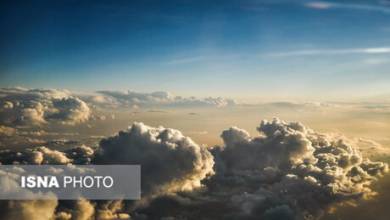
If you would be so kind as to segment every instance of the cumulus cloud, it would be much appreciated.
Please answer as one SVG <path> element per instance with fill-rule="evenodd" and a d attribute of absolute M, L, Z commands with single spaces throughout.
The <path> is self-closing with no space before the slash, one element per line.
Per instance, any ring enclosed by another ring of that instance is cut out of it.
<path fill-rule="evenodd" d="M 96 218 L 99 219 L 131 219 L 129 214 L 123 212 L 124 205 L 121 200 L 117 200 L 115 201 L 111 201 L 105 202 L 101 204 L 97 204 L 99 205 L 96 215 Z"/>
<path fill-rule="evenodd" d="M 44 146 L 37 147 L 32 149 L 26 149 L 22 151 L 0 150 L 0 164 L 19 164 L 23 165 L 32 164 L 38 165 L 43 164 L 89 164 L 92 159 L 94 155 L 94 151 L 92 148 L 82 145 L 83 146 L 74 147 L 67 150 L 63 152 L 61 151 L 50 149 Z"/>
<path fill-rule="evenodd" d="M 363 157 L 354 145 L 354 141 L 342 139 L 338 136 L 318 133 L 298 122 L 287 123 L 277 119 L 270 121 L 262 121 L 257 129 L 260 135 L 253 137 L 246 131 L 236 127 L 229 128 L 222 132 L 221 136 L 224 142 L 223 146 L 217 146 L 211 149 L 214 159 L 214 175 L 202 181 L 206 188 L 203 192 L 193 191 L 189 194 L 181 193 L 155 198 L 148 206 L 141 209 L 137 209 L 137 213 L 150 218 L 163 219 L 176 219 L 184 216 L 189 219 L 202 219 L 206 218 L 225 219 L 243 219 L 247 220 L 262 219 L 317 219 L 336 204 L 370 198 L 375 195 L 370 185 L 374 181 L 388 171 L 387 164 L 380 162 L 373 162 Z"/>
<path fill-rule="evenodd" d="M 387 163 L 375 162 L 363 158 L 357 149 L 344 140 L 316 132 L 299 123 L 287 123 L 277 119 L 270 122 L 263 120 L 257 129 L 261 134 L 257 137 L 252 137 L 244 130 L 234 127 L 224 131 L 221 135 L 224 141 L 224 147 L 214 149 L 214 156 L 218 158 L 216 170 L 218 181 L 233 181 L 237 183 L 250 183 L 267 184 L 264 188 L 260 188 L 251 194 L 250 198 L 260 198 L 245 206 L 248 213 L 255 213 L 257 209 L 268 198 L 280 198 L 279 203 L 287 205 L 302 214 L 306 212 L 313 216 L 317 216 L 325 209 L 334 203 L 355 198 L 368 197 L 374 195 L 369 184 L 388 171 Z M 239 202 L 240 206 L 245 203 Z"/>
<path fill-rule="evenodd" d="M 76 201 L 69 201 L 62 204 L 61 205 L 54 195 L 50 199 L 38 200 L 33 200 L 33 199 L 24 201 L 4 200 L 0 202 L 0 219 L 36 220 L 49 220 L 54 219 L 71 220 L 89 220 L 93 215 L 95 210 L 93 205 L 90 201 L 83 199 Z M 83 164 L 88 164 L 88 160 L 85 159 L 93 156 L 94 152 L 91 148 L 84 146 L 80 146 L 68 150 L 64 152 L 53 150 L 46 147 L 39 147 L 18 152 L 7 150 L 0 151 L 0 164 L 20 164 L 24 165 L 29 164 L 70 164 L 74 163 Z M 0 181 L 9 176 L 7 175 L 0 174 Z M 8 187 L 6 192 L 0 192 L 5 193 L 17 188 Z M 11 183 L 17 184 L 14 180 L 10 179 Z M 34 198 L 31 192 L 27 191 L 31 197 Z M 72 208 L 67 208 L 70 204 Z M 81 157 L 85 160 L 80 160 Z M 18 175 L 17 171 L 15 174 Z"/>
<path fill-rule="evenodd" d="M 72 95 L 68 91 L 60 90 L 23 89 L 23 88 L 4 88 L 0 90 L 0 123 L 11 126 L 20 124 L 23 125 L 39 125 L 51 122 L 55 122 L 72 125 L 86 121 L 90 118 L 91 111 L 87 104 L 79 98 Z"/>
<path fill-rule="evenodd" d="M 130 91 L 125 92 L 111 91 L 99 91 L 99 93 L 105 96 L 98 98 L 98 100 L 103 101 L 112 105 L 119 104 L 122 106 L 126 106 L 135 107 L 135 106 L 148 107 L 164 106 L 171 107 L 224 107 L 234 105 L 235 101 L 231 99 L 227 99 L 219 97 L 198 98 L 194 97 L 185 98 L 180 96 L 175 96 L 168 92 L 161 91 L 149 93 L 141 93 Z"/>
<path fill-rule="evenodd" d="M 314 148 L 311 143 L 305 135 L 306 129 L 301 123 L 292 123 L 285 127 L 284 127 L 276 122 L 270 123 L 263 121 L 258 129 L 266 138 L 261 137 L 255 138 L 250 137 L 249 133 L 244 130 L 234 127 L 224 131 L 221 136 L 226 146 L 222 152 L 222 156 L 226 158 L 225 163 L 228 169 L 249 169 L 254 166 L 261 169 L 270 166 L 274 166 L 278 167 L 290 164 L 297 164 L 309 161 L 314 160 L 313 155 Z M 237 158 L 246 158 L 246 160 L 241 160 Z M 258 159 L 262 161 L 262 163 L 257 163 Z"/>
<path fill-rule="evenodd" d="M 32 208 L 36 208 L 42 217 L 37 219 L 78 219 L 82 220 L 91 218 L 124 219 L 243 219 L 247 220 L 262 219 L 316 219 L 335 204 L 369 198 L 375 195 L 370 185 L 388 170 L 387 163 L 375 162 L 365 159 L 354 145 L 356 141 L 345 140 L 339 136 L 318 133 L 298 122 L 287 123 L 278 119 L 270 121 L 262 121 L 257 129 L 259 135 L 254 137 L 244 130 L 237 127 L 232 127 L 222 132 L 223 145 L 210 148 L 199 145 L 178 130 L 161 127 L 152 127 L 139 123 L 135 123 L 125 130 L 113 136 L 102 139 L 96 151 L 86 146 L 82 146 L 60 151 L 50 149 L 46 147 L 39 147 L 18 152 L 6 150 L 0 152 L 0 160 L 3 164 L 140 164 L 142 168 L 142 197 L 147 198 L 147 202 L 135 204 L 128 201 L 89 201 L 84 199 L 79 201 L 54 201 L 37 207 L 38 201 L 30 201 L 25 204 L 12 201 L 4 201 L 1 214 L 22 219 L 29 219 Z M 371 145 L 367 140 L 364 144 Z"/>
<path fill-rule="evenodd" d="M 83 198 L 79 199 L 79 200 L 70 202 L 69 207 L 62 207 L 61 206 L 62 210 L 56 213 L 56 219 L 63 220 L 88 220 L 93 219 L 94 214 L 95 210 L 94 204 L 93 204 L 89 201 Z"/>
<path fill-rule="evenodd" d="M 213 168 L 214 162 L 211 153 L 204 147 L 197 144 L 190 138 L 183 135 L 180 131 L 162 127 L 151 127 L 147 126 L 142 123 L 135 123 L 125 131 L 120 131 L 117 135 L 104 139 L 100 143 L 100 148 L 97 156 L 93 162 L 107 164 L 113 163 L 126 164 L 140 164 L 142 168 L 142 188 L 145 195 L 149 193 L 170 192 L 190 190 L 201 186 L 201 181 L 209 175 L 213 174 Z"/>
<path fill-rule="evenodd" d="M 58 202 L 54 194 L 49 193 L 45 195 L 46 200 L 27 200 L 23 201 L 19 200 L 0 200 L 0 219 L 7 219 L 30 220 L 46 220 L 53 219 L 55 213 L 55 209 L 58 204 Z M 20 169 L 13 169 L 11 175 L 9 170 L 0 170 L 0 182 L 2 186 L 0 192 L 2 198 L 7 197 L 8 194 L 12 194 L 16 193 L 21 195 L 22 194 L 28 198 L 34 198 L 34 193 L 26 189 L 20 189 L 18 186 L 17 179 L 19 179 L 21 173 L 25 172 L 22 168 Z"/>

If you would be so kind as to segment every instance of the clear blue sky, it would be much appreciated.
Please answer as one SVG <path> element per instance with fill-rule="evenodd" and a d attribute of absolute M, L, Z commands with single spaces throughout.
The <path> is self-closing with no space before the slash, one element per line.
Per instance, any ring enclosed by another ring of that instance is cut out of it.
<path fill-rule="evenodd" d="M 0 3 L 0 86 L 14 86 L 60 88 L 83 91 L 91 91 L 104 89 L 146 91 L 166 90 L 183 95 L 246 97 L 312 96 L 325 97 L 386 94 L 390 92 L 390 1 L 259 1 L 252 0 L 234 1 L 108 1 L 10 1 Z"/>

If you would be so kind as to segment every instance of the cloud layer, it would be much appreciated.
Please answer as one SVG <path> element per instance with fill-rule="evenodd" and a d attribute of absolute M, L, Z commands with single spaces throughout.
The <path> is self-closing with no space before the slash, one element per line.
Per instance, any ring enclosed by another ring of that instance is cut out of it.
<path fill-rule="evenodd" d="M 361 54 L 370 55 L 385 54 L 389 54 L 390 52 L 390 48 L 388 47 L 374 47 L 372 48 L 357 48 L 335 49 L 323 49 L 301 50 L 297 50 L 281 52 L 271 53 L 267 55 L 270 57 L 286 57 L 305 56 L 320 56 L 327 55 L 325 56 L 340 55 Z"/>
<path fill-rule="evenodd" d="M 113 136 L 102 139 L 96 151 L 86 146 L 75 147 L 64 151 L 53 150 L 46 147 L 39 147 L 18 152 L 7 150 L 0 152 L 0 160 L 3 164 L 140 164 L 142 168 L 142 181 L 143 199 L 139 201 L 60 201 L 54 200 L 38 206 L 39 201 L 2 201 L 1 217 L 15 217 L 28 220 L 34 208 L 40 213 L 35 219 L 85 219 L 97 218 L 116 219 L 120 218 L 145 219 L 301 219 L 316 219 L 336 204 L 370 198 L 376 194 L 369 185 L 388 171 L 387 163 L 373 162 L 362 157 L 359 151 L 347 141 L 333 135 L 317 133 L 298 122 L 287 123 L 278 119 L 271 121 L 262 121 L 257 129 L 260 135 L 253 137 L 245 130 L 235 127 L 228 128 L 222 132 L 223 146 L 205 147 L 196 143 L 177 130 L 161 127 L 152 127 L 139 123 L 135 123 L 125 130 Z"/>
<path fill-rule="evenodd" d="M 234 105 L 235 101 L 231 99 L 227 99 L 219 97 L 215 98 L 211 97 L 205 98 L 200 98 L 192 97 L 186 98 L 179 96 L 175 96 L 168 92 L 161 91 L 157 92 L 147 93 L 141 93 L 130 91 L 125 92 L 111 91 L 98 91 L 103 96 L 96 96 L 92 98 L 96 101 L 95 103 L 117 105 L 131 107 L 154 107 L 158 106 L 167 107 L 224 107 Z"/>

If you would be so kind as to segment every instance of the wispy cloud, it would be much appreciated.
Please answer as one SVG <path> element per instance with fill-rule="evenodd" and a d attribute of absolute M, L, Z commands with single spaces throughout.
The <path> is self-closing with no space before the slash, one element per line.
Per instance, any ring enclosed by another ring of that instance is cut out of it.
<path fill-rule="evenodd" d="M 390 13 L 390 8 L 385 5 L 375 4 L 377 5 L 371 4 L 366 4 L 346 3 L 341 3 L 322 1 L 312 1 L 304 4 L 304 6 L 310 8 L 318 10 L 323 10 L 335 8 L 343 9 L 360 10 L 371 11 L 375 11 L 385 13 Z"/>
<path fill-rule="evenodd" d="M 333 7 L 332 3 L 326 2 L 307 2 L 309 3 L 305 3 L 304 5 L 309 8 L 321 10 L 328 9 L 332 7 Z"/>
<path fill-rule="evenodd" d="M 211 61 L 215 62 L 226 61 L 234 59 L 237 59 L 241 56 L 238 54 L 220 54 L 216 55 L 206 55 L 192 56 L 178 57 L 167 60 L 163 62 L 163 64 L 168 65 L 175 65 L 188 64 L 206 62 Z"/>
<path fill-rule="evenodd" d="M 331 55 L 337 55 L 358 54 L 390 54 L 390 47 L 375 47 L 373 48 L 359 48 L 337 49 L 324 49 L 302 50 L 297 50 L 280 52 L 272 53 L 267 54 L 267 56 L 274 57 L 280 57 L 301 56 L 310 56 Z"/>
<path fill-rule="evenodd" d="M 194 56 L 190 57 L 185 57 L 177 58 L 170 60 L 164 63 L 170 65 L 185 64 L 199 62 L 207 60 L 209 58 L 206 56 Z"/>

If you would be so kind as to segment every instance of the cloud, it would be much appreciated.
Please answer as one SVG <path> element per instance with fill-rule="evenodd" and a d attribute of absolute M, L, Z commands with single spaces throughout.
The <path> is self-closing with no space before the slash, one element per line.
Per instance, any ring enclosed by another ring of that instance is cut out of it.
<path fill-rule="evenodd" d="M 114 201 L 109 201 L 99 205 L 96 215 L 96 219 L 131 219 L 129 215 L 129 214 L 123 212 L 124 205 L 121 200 L 118 200 Z"/>
<path fill-rule="evenodd" d="M 168 92 L 160 91 L 150 93 L 109 91 L 99 91 L 93 94 L 76 94 L 66 90 L 46 89 L 28 89 L 16 87 L 14 88 L 0 88 L 0 125 L 14 127 L 18 126 L 31 127 L 58 125 L 75 125 L 84 123 L 89 121 L 115 119 L 115 114 L 105 115 L 103 111 L 119 108 L 130 108 L 134 110 L 141 108 L 157 109 L 164 108 L 191 108 L 212 107 L 221 108 L 236 105 L 235 100 L 218 97 L 211 97 L 201 98 L 176 96 Z"/>
<path fill-rule="evenodd" d="M 18 201 L 4 201 L 3 199 L 0 211 L 0 218 L 3 219 L 31 220 L 46 220 L 53 219 L 55 215 L 55 209 L 58 204 L 58 200 L 40 200 Z"/>
<path fill-rule="evenodd" d="M 173 65 L 187 64 L 190 63 L 206 61 L 210 59 L 212 57 L 202 56 L 194 56 L 190 57 L 183 57 L 170 60 L 164 63 L 164 64 Z"/>
<path fill-rule="evenodd" d="M 0 123 L 11 126 L 20 125 L 40 125 L 52 122 L 63 124 L 72 125 L 87 121 L 90 117 L 91 111 L 87 104 L 78 98 L 72 95 L 68 91 L 58 90 L 46 90 L 34 89 L 12 88 L 4 89 L 0 89 L 0 114 Z"/>
<path fill-rule="evenodd" d="M 275 220 L 282 219 L 286 220 L 290 219 L 293 220 L 295 219 L 294 212 L 289 206 L 285 205 L 281 205 L 269 209 L 265 211 L 264 215 L 264 219 L 267 220 Z"/>
<path fill-rule="evenodd" d="M 82 199 L 72 202 L 71 203 L 71 207 L 69 208 L 64 208 L 64 210 L 62 210 L 56 213 L 56 219 L 65 220 L 88 220 L 93 219 L 95 208 L 93 204 L 89 201 L 83 198 L 80 198 Z"/>
<path fill-rule="evenodd" d="M 166 60 L 160 64 L 167 65 L 177 65 L 190 64 L 208 62 L 217 62 L 235 60 L 241 56 L 237 54 L 223 54 L 213 55 L 207 54 L 209 55 L 201 55 L 185 56 L 181 56 L 171 57 L 170 59 Z"/>
<path fill-rule="evenodd" d="M 10 200 L 0 200 L 0 219 L 4 219 L 37 220 L 43 220 L 52 219 L 55 214 L 55 209 L 58 203 L 55 195 L 48 192 L 46 200 L 27 200 L 23 201 L 17 200 L 16 201 Z M 16 192 L 19 194 L 23 194 L 25 197 L 34 198 L 34 193 L 26 189 L 21 189 L 17 186 L 19 185 L 17 179 L 19 179 L 21 173 L 25 172 L 22 167 L 19 169 L 13 169 L 12 174 L 5 170 L 0 170 L 0 181 L 2 186 L 7 186 L 0 188 L 0 193 L 2 197 L 7 197 L 7 194 Z"/>
<path fill-rule="evenodd" d="M 172 192 L 195 189 L 201 187 L 201 181 L 209 175 L 213 175 L 213 168 L 214 162 L 211 153 L 204 147 L 197 144 L 188 137 L 185 137 L 180 131 L 161 127 L 156 128 L 147 126 L 142 123 L 135 123 L 126 131 L 121 131 L 115 136 L 104 139 L 100 142 L 100 149 L 93 163 L 104 164 L 116 163 L 123 164 L 140 164 L 142 168 L 142 188 L 145 196 L 151 193 L 159 193 Z"/>
<path fill-rule="evenodd" d="M 54 150 L 44 147 L 39 147 L 18 152 L 6 150 L 0 152 L 0 163 L 8 164 L 140 164 L 142 168 L 142 200 L 137 202 L 127 201 L 89 201 L 84 199 L 77 201 L 53 201 L 37 207 L 38 201 L 31 201 L 27 203 L 11 201 L 3 201 L 1 215 L 15 217 L 19 219 L 49 219 L 55 216 L 59 219 L 117 218 L 147 219 L 244 219 L 248 220 L 261 219 L 317 219 L 329 208 L 343 202 L 351 202 L 376 196 L 370 185 L 388 171 L 387 163 L 374 162 L 364 158 L 356 147 L 356 140 L 346 140 L 342 137 L 329 134 L 318 133 L 298 122 L 288 123 L 278 119 L 270 121 L 262 121 L 257 129 L 260 134 L 254 137 L 246 131 L 237 127 L 228 128 L 221 133 L 223 145 L 209 148 L 198 144 L 175 129 L 147 126 L 141 123 L 134 123 L 127 129 L 113 136 L 102 139 L 96 151 L 86 146 L 70 148 L 63 151 Z M 375 143 L 367 140 L 358 140 L 366 145 L 374 147 Z M 36 213 L 31 211 L 34 207 L 41 216 L 27 217 Z"/>
<path fill-rule="evenodd" d="M 171 93 L 162 91 L 149 93 L 141 93 L 129 91 L 128 92 L 110 91 L 99 91 L 97 92 L 107 97 L 105 100 L 110 100 L 112 106 L 117 105 L 128 107 L 135 107 L 133 106 L 142 107 L 160 107 L 158 106 L 167 107 L 224 107 L 234 105 L 235 101 L 231 99 L 227 99 L 219 97 L 198 98 L 194 97 L 185 98 L 180 96 L 175 96 Z"/>
<path fill-rule="evenodd" d="M 309 2 L 305 4 L 306 7 L 314 9 L 328 9 L 334 6 L 332 5 L 334 4 L 327 2 L 316 1 L 314 2 Z"/>
<path fill-rule="evenodd" d="M 3 149 L 21 148 L 19 147 L 25 148 L 45 145 L 45 146 L 57 148 L 60 147 L 74 146 L 80 143 L 73 139 L 81 135 L 76 132 L 60 132 L 48 131 L 40 129 L 41 128 L 37 129 L 34 127 L 19 126 L 13 127 L 4 126 L 0 125 L 0 148 Z M 73 140 L 69 140 L 66 136 L 70 137 L 72 136 Z"/>
<path fill-rule="evenodd" d="M 277 52 L 268 54 L 265 56 L 272 57 L 284 57 L 303 56 L 319 56 L 328 55 L 326 56 L 333 55 L 341 55 L 360 54 L 364 54 L 368 55 L 372 54 L 390 54 L 390 47 L 375 47 L 371 48 L 358 48 L 336 49 L 324 49 L 302 50 L 297 50 L 282 52 Z"/>
<path fill-rule="evenodd" d="M 287 123 L 277 119 L 270 122 L 263 120 L 258 128 L 260 136 L 252 137 L 244 130 L 235 127 L 225 130 L 221 135 L 225 145 L 221 148 L 215 148 L 213 153 L 216 159 L 216 172 L 215 181 L 237 185 L 233 188 L 258 189 L 246 196 L 251 199 L 247 200 L 241 196 L 232 197 L 239 201 L 237 205 L 241 206 L 244 214 L 252 215 L 258 212 L 260 206 L 264 217 L 275 205 L 263 203 L 275 200 L 277 205 L 287 205 L 294 211 L 297 216 L 302 215 L 306 212 L 313 217 L 319 216 L 325 210 L 332 205 L 340 202 L 358 198 L 365 198 L 375 195 L 370 186 L 371 182 L 388 171 L 387 164 L 380 162 L 373 162 L 362 157 L 359 151 L 345 140 L 324 134 L 317 133 L 299 123 Z M 265 186 L 258 188 L 260 184 L 265 184 Z M 286 214 L 291 212 L 283 209 Z"/>
<path fill-rule="evenodd" d="M 88 200 L 82 199 L 75 201 L 68 201 L 62 204 L 53 194 L 53 198 L 42 200 L 33 200 L 33 199 L 24 201 L 2 200 L 0 203 L 0 219 L 36 220 L 42 220 L 57 219 L 68 220 L 72 219 L 79 220 L 89 220 L 93 216 L 95 209 L 92 203 Z M 92 157 L 94 152 L 91 148 L 84 146 L 69 149 L 64 152 L 49 149 L 45 147 L 40 147 L 32 149 L 27 149 L 21 152 L 17 152 L 6 150 L 0 151 L 0 164 L 68 164 L 75 163 L 82 164 L 79 159 L 81 158 Z M 0 181 L 3 181 L 4 177 L 3 174 L 0 174 Z M 69 205 L 73 205 L 70 209 L 65 207 Z M 12 190 L 12 188 L 7 188 L 7 190 Z M 28 191 L 25 193 L 32 193 Z"/>
<path fill-rule="evenodd" d="M 347 3 L 330 2 L 324 1 L 313 1 L 304 4 L 305 7 L 318 10 L 337 9 L 345 9 L 354 10 L 369 11 L 380 12 L 385 14 L 390 13 L 390 8 L 385 5 L 387 4 L 367 4 Z"/>
<path fill-rule="evenodd" d="M 44 146 L 36 147 L 31 149 L 29 148 L 19 152 L 18 151 L 4 150 L 0 150 L 0 164 L 34 164 L 38 165 L 43 164 L 90 164 L 91 159 L 94 155 L 94 150 L 91 148 L 83 145 L 81 146 L 75 147 L 62 151 L 50 149 Z"/>
<path fill-rule="evenodd" d="M 12 135 L 16 134 L 17 130 L 14 128 L 0 125 L 0 137 L 5 136 L 12 136 Z"/>
<path fill-rule="evenodd" d="M 351 140 L 353 144 L 355 144 L 364 155 L 368 155 L 374 158 L 378 158 L 380 157 L 385 158 L 390 156 L 390 148 L 383 146 L 379 143 L 375 141 L 369 139 L 361 138 L 356 138 L 352 140 Z"/>
<path fill-rule="evenodd" d="M 277 121 L 270 123 L 263 121 L 258 129 L 258 131 L 263 133 L 268 138 L 251 138 L 247 131 L 234 127 L 224 131 L 221 136 L 225 144 L 222 156 L 227 157 L 226 165 L 230 169 L 250 169 L 253 165 L 260 169 L 270 166 L 275 167 L 283 166 L 286 164 L 296 164 L 303 163 L 303 161 L 309 161 L 314 160 L 313 153 L 315 150 L 310 141 L 305 134 L 306 129 L 301 123 L 292 123 L 285 127 Z M 260 165 L 257 161 L 261 159 L 262 163 Z M 246 160 L 240 160 L 237 158 L 246 158 Z"/>

